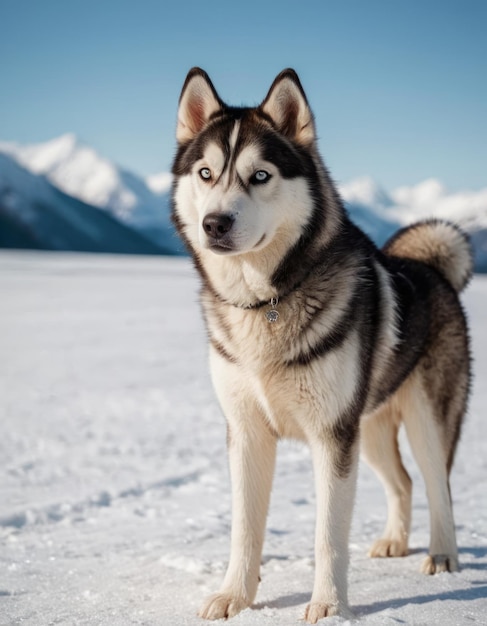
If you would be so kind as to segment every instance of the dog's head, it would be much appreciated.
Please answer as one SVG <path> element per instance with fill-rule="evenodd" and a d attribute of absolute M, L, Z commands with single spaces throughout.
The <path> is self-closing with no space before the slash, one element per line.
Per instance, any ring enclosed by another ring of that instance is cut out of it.
<path fill-rule="evenodd" d="M 177 130 L 178 149 L 173 168 L 175 179 L 173 191 L 173 216 L 180 232 L 193 251 L 233 256 L 261 250 L 278 240 L 284 240 L 286 248 L 292 246 L 309 224 L 316 206 L 316 181 L 318 177 L 316 170 L 315 131 L 313 116 L 298 77 L 292 69 L 286 69 L 278 75 L 261 105 L 253 108 L 227 106 L 220 98 L 206 73 L 197 67 L 189 72 L 183 87 L 179 104 Z"/>

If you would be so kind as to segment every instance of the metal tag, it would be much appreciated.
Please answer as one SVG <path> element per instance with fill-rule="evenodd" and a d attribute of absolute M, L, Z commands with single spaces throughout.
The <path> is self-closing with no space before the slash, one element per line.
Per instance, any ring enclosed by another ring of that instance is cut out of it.
<path fill-rule="evenodd" d="M 279 312 L 277 310 L 273 309 L 270 310 L 266 312 L 266 317 L 269 323 L 274 323 L 278 320 L 279 316 Z"/>
<path fill-rule="evenodd" d="M 277 311 L 275 307 L 276 307 L 278 303 L 278 299 L 277 297 L 273 297 L 270 301 L 271 310 L 267 311 L 266 313 L 266 317 L 269 323 L 274 323 L 278 320 L 279 316 L 279 312 Z"/>

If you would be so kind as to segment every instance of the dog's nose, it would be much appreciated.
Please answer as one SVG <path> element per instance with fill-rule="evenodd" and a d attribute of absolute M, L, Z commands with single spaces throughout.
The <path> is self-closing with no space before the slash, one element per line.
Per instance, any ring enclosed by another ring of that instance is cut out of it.
<path fill-rule="evenodd" d="M 203 220 L 203 228 L 207 235 L 215 239 L 219 239 L 229 232 L 234 222 L 234 218 L 230 215 L 222 213 L 209 213 Z"/>

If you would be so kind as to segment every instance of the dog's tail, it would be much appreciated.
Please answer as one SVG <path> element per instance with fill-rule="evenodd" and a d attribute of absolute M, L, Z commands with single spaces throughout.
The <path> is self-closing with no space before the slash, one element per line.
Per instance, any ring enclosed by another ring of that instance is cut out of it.
<path fill-rule="evenodd" d="M 469 237 L 456 225 L 448 221 L 435 219 L 418 222 L 397 232 L 385 245 L 383 251 L 389 255 L 408 258 L 420 261 L 432 266 L 448 280 L 457 292 L 461 291 L 468 283 L 472 275 L 473 267 L 473 256 Z"/>

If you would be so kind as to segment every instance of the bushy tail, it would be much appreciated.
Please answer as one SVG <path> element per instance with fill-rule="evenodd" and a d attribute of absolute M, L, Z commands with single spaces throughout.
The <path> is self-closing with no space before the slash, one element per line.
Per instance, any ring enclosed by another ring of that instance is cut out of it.
<path fill-rule="evenodd" d="M 452 223 L 444 220 L 433 219 L 416 223 L 401 230 L 397 233 L 385 244 L 383 251 L 389 255 L 408 258 L 421 261 L 434 267 L 449 281 L 458 293 L 467 285 L 472 275 L 473 267 L 473 259 L 472 250 L 469 238 L 459 227 Z"/>

